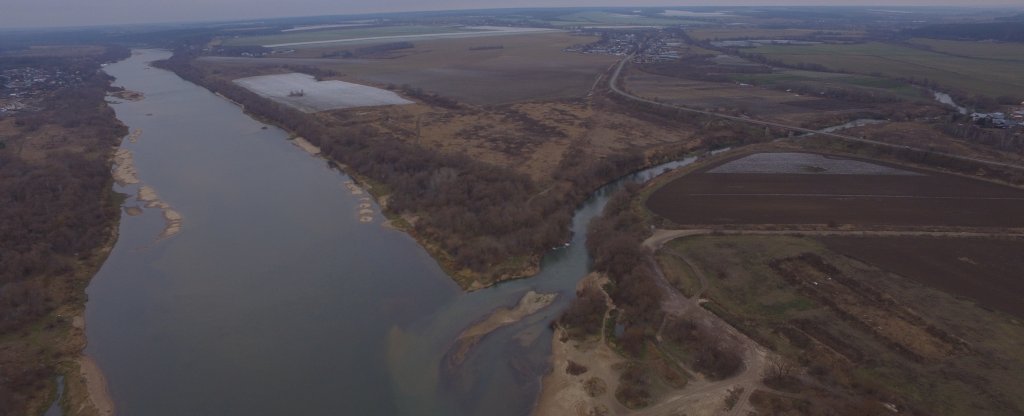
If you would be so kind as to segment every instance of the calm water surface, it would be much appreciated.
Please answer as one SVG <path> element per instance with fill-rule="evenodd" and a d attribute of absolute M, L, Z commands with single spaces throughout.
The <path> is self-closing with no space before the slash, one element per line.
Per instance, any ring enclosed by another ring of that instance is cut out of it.
<path fill-rule="evenodd" d="M 573 243 L 546 256 L 540 276 L 464 294 L 409 236 L 372 223 L 359 223 L 356 210 L 360 201 L 343 186 L 349 178 L 287 142 L 287 133 L 249 118 L 233 104 L 166 71 L 148 67 L 149 62 L 170 56 L 165 51 L 139 50 L 130 59 L 105 67 L 119 85 L 145 94 L 145 100 L 113 104 L 119 120 L 142 133 L 138 141 L 122 145 L 133 152 L 140 179 L 184 216 L 184 228 L 176 237 L 157 241 L 164 222 L 158 210 L 147 208 L 142 216 L 122 216 L 119 242 L 88 290 L 87 321 L 88 349 L 107 376 L 120 415 L 374 415 L 409 414 L 521 415 L 530 412 L 550 350 L 551 333 L 546 325 L 570 302 L 576 282 L 587 273 L 588 261 L 582 242 L 586 223 L 602 209 L 609 193 L 624 181 L 643 180 L 662 170 L 664 166 L 636 174 L 597 192 L 575 215 Z M 440 375 L 439 362 L 461 330 L 499 306 L 513 305 L 528 289 L 561 294 L 553 307 L 486 337 L 457 374 Z M 136 186 L 117 189 L 134 195 Z"/>

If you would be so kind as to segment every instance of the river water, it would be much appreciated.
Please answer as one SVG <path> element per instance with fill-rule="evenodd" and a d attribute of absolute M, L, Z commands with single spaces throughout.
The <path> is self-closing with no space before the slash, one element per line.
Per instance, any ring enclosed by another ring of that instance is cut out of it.
<path fill-rule="evenodd" d="M 391 415 L 521 415 L 530 412 L 550 351 L 551 333 L 547 326 L 571 300 L 576 282 L 586 274 L 589 262 L 583 245 L 586 223 L 601 211 L 610 193 L 625 181 L 647 180 L 664 169 L 690 163 L 692 158 L 637 173 L 599 190 L 574 215 L 572 245 L 549 252 L 538 276 L 464 294 L 412 238 L 380 225 L 380 215 L 371 223 L 359 222 L 359 198 L 345 187 L 346 176 L 287 142 L 286 132 L 251 119 L 234 104 L 147 63 L 170 56 L 165 51 L 139 50 L 129 59 L 105 67 L 117 85 L 145 94 L 145 100 L 112 104 L 120 121 L 142 133 L 136 142 L 125 141 L 122 146 L 133 152 L 139 178 L 184 217 L 180 234 L 158 240 L 165 221 L 157 208 L 136 216 L 122 215 L 119 242 L 87 290 L 87 351 L 103 369 L 120 415 Z M 439 371 L 442 358 L 462 329 L 501 306 L 512 306 L 528 290 L 560 294 L 552 306 L 516 324 L 500 329 L 483 340 L 456 373 Z M 137 184 L 116 189 L 134 196 Z M 138 204 L 132 196 L 125 205 Z"/>

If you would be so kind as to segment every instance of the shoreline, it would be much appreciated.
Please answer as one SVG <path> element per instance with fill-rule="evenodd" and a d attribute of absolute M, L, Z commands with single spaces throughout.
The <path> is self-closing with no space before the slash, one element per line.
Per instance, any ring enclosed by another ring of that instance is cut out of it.
<path fill-rule="evenodd" d="M 587 339 L 580 341 L 570 339 L 563 328 L 556 326 L 551 342 L 551 353 L 549 357 L 550 372 L 542 377 L 540 389 L 530 413 L 531 416 L 559 416 L 573 414 L 621 414 L 631 412 L 620 404 L 614 396 L 618 385 L 618 366 L 625 360 L 609 347 L 602 337 Z M 607 278 L 600 274 L 590 273 L 576 285 L 577 292 L 587 287 L 600 289 L 601 285 L 607 283 Z M 583 367 L 583 373 L 572 374 L 568 371 L 570 363 Z"/>
<path fill-rule="evenodd" d="M 85 390 L 85 397 L 88 401 L 96 415 L 105 416 L 113 416 L 116 414 L 113 400 L 110 394 L 107 381 L 102 371 L 93 358 L 85 354 L 79 356 L 76 362 L 79 368 L 78 374 L 84 384 Z"/>

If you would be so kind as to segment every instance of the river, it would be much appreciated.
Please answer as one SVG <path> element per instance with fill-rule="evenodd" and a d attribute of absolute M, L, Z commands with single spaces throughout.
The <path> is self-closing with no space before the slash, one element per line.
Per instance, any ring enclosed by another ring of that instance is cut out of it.
<path fill-rule="evenodd" d="M 141 134 L 136 142 L 126 140 L 121 147 L 132 152 L 140 180 L 183 216 L 181 232 L 167 239 L 158 239 L 165 222 L 158 209 L 145 209 L 143 215 L 122 214 L 119 241 L 87 290 L 87 354 L 95 359 L 105 374 L 120 415 L 222 415 L 451 414 L 522 415 L 530 411 L 550 354 L 551 333 L 547 326 L 574 296 L 575 283 L 587 273 L 589 260 L 583 245 L 586 224 L 603 208 L 609 194 L 626 181 L 646 180 L 666 168 L 693 162 L 688 159 L 637 173 L 599 190 L 574 215 L 572 244 L 546 254 L 540 275 L 464 294 L 417 243 L 405 234 L 382 226 L 379 213 L 370 223 L 359 222 L 360 198 L 344 187 L 349 178 L 289 143 L 286 132 L 248 117 L 236 105 L 166 71 L 148 67 L 149 62 L 170 56 L 164 51 L 138 50 L 128 59 L 105 67 L 117 85 L 145 94 L 145 100 L 112 103 L 119 119 Z M 513 305 L 528 290 L 560 294 L 552 306 L 516 324 L 505 327 L 484 338 L 457 373 L 441 375 L 439 363 L 460 331 L 500 306 Z M 138 184 L 115 189 L 134 196 Z"/>

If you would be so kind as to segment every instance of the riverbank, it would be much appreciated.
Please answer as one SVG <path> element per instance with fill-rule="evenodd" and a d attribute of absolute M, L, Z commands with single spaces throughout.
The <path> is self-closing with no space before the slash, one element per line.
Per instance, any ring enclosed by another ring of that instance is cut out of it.
<path fill-rule="evenodd" d="M 627 410 L 615 400 L 615 392 L 618 387 L 619 368 L 625 360 L 609 347 L 602 337 L 579 341 L 571 339 L 563 328 L 556 328 L 551 344 L 550 372 L 542 378 L 541 390 L 531 415 L 546 416 L 606 414 L 613 410 L 617 412 Z M 607 279 L 592 272 L 578 283 L 577 290 L 589 289 L 600 290 L 601 285 L 607 283 Z"/>

